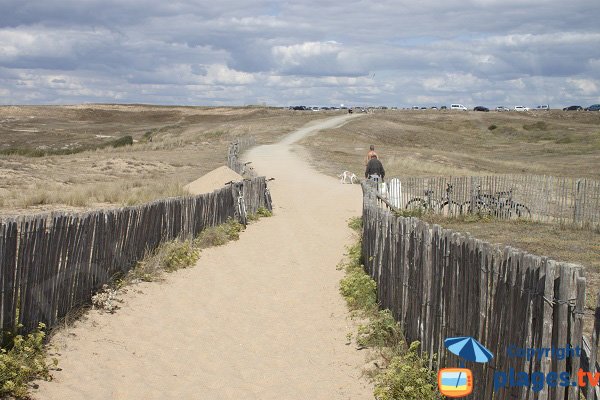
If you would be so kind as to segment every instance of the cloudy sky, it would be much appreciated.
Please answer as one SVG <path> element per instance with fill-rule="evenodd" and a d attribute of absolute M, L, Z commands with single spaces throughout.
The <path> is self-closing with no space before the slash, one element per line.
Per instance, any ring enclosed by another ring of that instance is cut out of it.
<path fill-rule="evenodd" d="M 63 104 L 101 102 L 201 105 L 338 105 L 437 106 L 459 101 L 467 106 L 528 105 L 548 104 L 552 107 L 600 103 L 600 0 L 417 0 L 286 1 L 220 0 L 207 1 L 167 0 L 0 0 L 0 104 Z"/>

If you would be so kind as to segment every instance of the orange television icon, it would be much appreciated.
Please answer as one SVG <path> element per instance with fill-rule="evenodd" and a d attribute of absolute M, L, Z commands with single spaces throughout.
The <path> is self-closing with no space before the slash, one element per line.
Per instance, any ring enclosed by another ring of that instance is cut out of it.
<path fill-rule="evenodd" d="M 446 368 L 440 370 L 438 373 L 438 387 L 440 392 L 445 396 L 453 398 L 463 397 L 471 394 L 473 387 L 473 378 L 471 369 L 461 368 Z"/>

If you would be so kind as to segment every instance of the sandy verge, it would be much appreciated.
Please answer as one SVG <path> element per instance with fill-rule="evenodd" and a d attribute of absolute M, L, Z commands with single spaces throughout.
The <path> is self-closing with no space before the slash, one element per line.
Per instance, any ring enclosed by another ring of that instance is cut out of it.
<path fill-rule="evenodd" d="M 60 371 L 54 373 L 55 381 L 42 383 L 34 395 L 38 399 L 319 399 L 372 399 L 371 387 L 360 377 L 364 354 L 345 344 L 346 333 L 353 330 L 347 318 L 347 311 L 338 290 L 338 282 L 342 275 L 335 267 L 351 240 L 351 233 L 346 224 L 347 218 L 360 214 L 362 198 L 359 185 L 344 185 L 315 171 L 290 150 L 302 134 L 280 144 L 255 148 L 246 155 L 258 172 L 277 178 L 271 186 L 274 202 L 274 217 L 250 225 L 237 242 L 204 251 L 196 267 L 172 274 L 165 283 L 140 284 L 129 289 L 121 309 L 112 316 L 92 311 L 72 328 L 64 329 L 51 341 L 60 353 Z M 329 119 L 318 125 L 312 125 L 313 131 L 345 122 L 346 116 Z"/>
<path fill-rule="evenodd" d="M 222 166 L 206 174 L 194 181 L 184 186 L 184 188 L 194 195 L 212 192 L 213 191 L 222 188 L 226 182 L 232 181 L 238 181 L 243 179 L 241 175 L 237 174 L 236 172 L 225 166 Z"/>

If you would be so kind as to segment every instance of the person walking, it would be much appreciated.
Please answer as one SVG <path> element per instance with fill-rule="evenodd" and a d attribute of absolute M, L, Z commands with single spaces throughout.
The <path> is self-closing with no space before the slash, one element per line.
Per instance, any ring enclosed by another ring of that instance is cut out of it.
<path fill-rule="evenodd" d="M 375 178 L 375 180 L 379 182 L 379 178 L 383 182 L 385 175 L 385 171 L 383 166 L 376 154 L 372 154 L 370 159 L 367 164 L 365 172 L 365 178 L 370 179 Z"/>
<path fill-rule="evenodd" d="M 374 145 L 370 145 L 370 149 L 365 158 L 365 167 L 371 159 L 373 155 L 376 156 L 377 156 L 377 154 L 374 149 L 375 149 Z"/>

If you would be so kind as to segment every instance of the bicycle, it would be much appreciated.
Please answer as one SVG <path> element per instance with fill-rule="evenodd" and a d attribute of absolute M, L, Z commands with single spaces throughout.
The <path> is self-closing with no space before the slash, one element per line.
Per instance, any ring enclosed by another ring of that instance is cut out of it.
<path fill-rule="evenodd" d="M 240 181 L 230 181 L 225 183 L 225 185 L 231 185 L 232 189 L 232 194 L 236 199 L 236 203 L 234 211 L 234 216 L 238 221 L 245 228 L 247 225 L 247 211 L 245 203 L 244 194 L 244 180 Z"/>
<path fill-rule="evenodd" d="M 425 212 L 438 212 L 446 216 L 462 214 L 462 206 L 458 203 L 452 200 L 453 186 L 452 184 L 447 183 L 446 192 L 444 196 L 439 200 L 433 198 L 434 191 L 430 189 L 426 189 L 424 192 L 424 197 L 415 197 L 408 202 L 405 208 L 408 210 L 419 210 Z"/>
<path fill-rule="evenodd" d="M 250 162 L 246 162 L 241 164 L 242 168 L 241 169 L 240 175 L 244 177 L 245 177 L 247 172 L 248 172 L 250 175 L 253 170 L 253 168 L 252 167 L 248 167 L 248 165 L 252 163 L 251 160 Z"/>
<path fill-rule="evenodd" d="M 380 175 L 376 174 L 370 174 L 367 179 L 371 184 L 376 189 L 377 193 L 384 197 L 386 196 L 385 189 L 385 185 L 383 182 L 383 180 Z"/>
<path fill-rule="evenodd" d="M 520 218 L 530 218 L 531 214 L 530 210 L 526 205 L 512 201 L 513 190 L 503 191 L 499 191 L 494 194 L 482 193 L 480 184 L 478 185 L 476 194 L 473 200 L 465 201 L 462 205 L 463 209 L 469 213 L 475 213 L 479 215 L 487 215 L 509 219 L 513 217 Z"/>
<path fill-rule="evenodd" d="M 275 180 L 275 178 L 270 178 L 265 180 L 265 191 L 264 195 L 265 203 L 267 210 L 272 211 L 272 200 L 269 188 L 267 182 Z"/>

